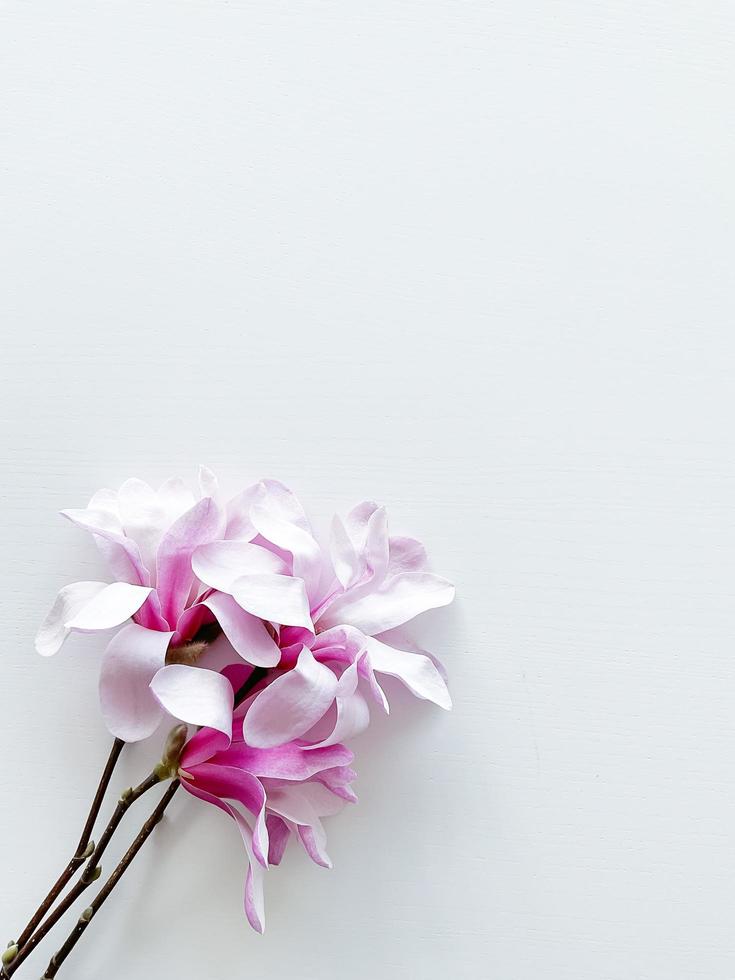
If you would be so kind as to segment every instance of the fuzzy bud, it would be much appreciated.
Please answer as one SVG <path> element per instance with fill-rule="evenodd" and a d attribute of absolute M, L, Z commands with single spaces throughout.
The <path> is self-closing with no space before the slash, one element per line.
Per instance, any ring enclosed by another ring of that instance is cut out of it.
<path fill-rule="evenodd" d="M 98 865 L 94 870 L 90 879 L 90 882 L 93 882 L 99 879 L 101 875 L 103 870 L 102 865 Z"/>
<path fill-rule="evenodd" d="M 79 923 L 88 923 L 91 919 L 94 913 L 94 909 L 90 906 L 85 909 L 81 914 L 79 918 Z"/>
<path fill-rule="evenodd" d="M 172 728 L 167 737 L 162 756 L 162 764 L 172 771 L 175 771 L 178 765 L 179 758 L 187 739 L 188 729 L 185 724 L 180 724 Z"/>
<path fill-rule="evenodd" d="M 90 840 L 85 849 L 82 855 L 83 858 L 86 859 L 90 857 L 94 851 L 95 847 L 95 841 Z"/>
<path fill-rule="evenodd" d="M 120 798 L 120 802 L 125 802 L 132 796 L 133 792 L 132 787 L 128 787 L 121 792 Z"/>

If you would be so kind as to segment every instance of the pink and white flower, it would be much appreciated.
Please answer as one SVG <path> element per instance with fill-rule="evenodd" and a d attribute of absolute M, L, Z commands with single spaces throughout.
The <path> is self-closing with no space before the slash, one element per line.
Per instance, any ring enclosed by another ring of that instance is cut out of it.
<path fill-rule="evenodd" d="M 338 813 L 346 802 L 357 802 L 350 785 L 356 774 L 350 767 L 354 755 L 345 746 L 337 744 L 319 748 L 294 740 L 272 748 L 253 748 L 243 739 L 243 722 L 254 701 L 250 699 L 234 712 L 231 740 L 220 731 L 202 728 L 187 742 L 180 757 L 178 774 L 183 787 L 192 795 L 217 807 L 233 819 L 238 827 L 249 860 L 245 886 L 245 909 L 248 920 L 254 929 L 262 933 L 265 925 L 263 886 L 264 870 L 280 863 L 290 837 L 295 836 L 315 863 L 323 867 L 331 867 L 321 818 Z"/>
<path fill-rule="evenodd" d="M 368 694 L 387 712 L 389 704 L 378 677 L 394 676 L 417 696 L 449 709 L 451 702 L 443 674 L 435 659 L 412 646 L 396 629 L 424 611 L 451 603 L 455 590 L 450 583 L 427 570 L 426 552 L 417 540 L 389 536 L 385 509 L 367 501 L 352 510 L 344 523 L 335 517 L 329 549 L 322 549 L 295 494 L 276 481 L 264 479 L 222 505 L 215 475 L 202 467 L 198 496 L 178 480 L 167 481 L 157 492 L 140 480 L 127 480 L 118 491 L 103 490 L 94 495 L 86 509 L 61 512 L 70 520 L 91 532 L 117 581 L 76 583 L 62 588 L 36 639 L 37 650 L 46 657 L 55 654 L 71 631 L 92 632 L 122 627 L 106 648 L 99 679 L 103 716 L 112 734 L 131 742 L 154 732 L 165 714 L 230 735 L 232 688 L 218 672 L 191 664 L 185 656 L 212 625 L 226 635 L 235 657 L 270 672 L 247 716 L 243 737 L 251 746 L 266 749 L 308 736 L 314 747 L 328 747 L 362 731 L 369 722 Z"/>

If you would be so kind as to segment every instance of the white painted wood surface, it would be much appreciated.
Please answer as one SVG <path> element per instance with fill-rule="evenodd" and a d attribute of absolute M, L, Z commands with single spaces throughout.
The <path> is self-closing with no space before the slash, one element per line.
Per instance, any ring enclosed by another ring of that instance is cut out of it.
<path fill-rule="evenodd" d="M 447 663 L 457 707 L 452 715 L 406 700 L 357 743 L 360 803 L 328 826 L 334 872 L 317 870 L 294 848 L 267 884 L 267 935 L 251 934 L 241 912 L 243 861 L 236 832 L 219 814 L 182 798 L 60 975 L 69 978 L 387 980 L 734 980 L 733 724 L 735 548 L 733 410 L 733 144 L 735 8 L 718 2 L 447 2 L 53 2 L 0 5 L 0 178 L 3 340 L 0 394 L 2 429 L 0 751 L 4 939 L 12 937 L 72 848 L 108 743 L 95 706 L 100 638 L 76 639 L 51 663 L 35 657 L 31 638 L 57 587 L 101 572 L 95 550 L 55 513 L 132 474 L 156 481 L 206 462 L 230 489 L 267 474 L 290 483 L 320 520 L 368 495 L 389 504 L 393 528 L 425 539 L 436 569 L 457 581 L 460 599 L 452 611 L 425 617 L 418 632 Z M 125 761 L 119 785 L 140 773 L 154 749 L 137 748 Z M 46 942 L 18 976 L 39 976 L 54 946 Z"/>

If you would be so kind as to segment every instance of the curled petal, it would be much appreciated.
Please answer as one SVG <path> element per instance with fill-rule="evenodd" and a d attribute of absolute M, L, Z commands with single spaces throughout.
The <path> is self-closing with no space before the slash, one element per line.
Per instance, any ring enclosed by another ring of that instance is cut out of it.
<path fill-rule="evenodd" d="M 192 567 L 195 574 L 203 583 L 221 592 L 231 594 L 234 584 L 242 575 L 263 573 L 278 574 L 286 572 L 286 565 L 282 558 L 262 547 L 248 542 L 236 540 L 222 540 L 199 546 L 192 555 Z"/>
<path fill-rule="evenodd" d="M 150 684 L 155 674 L 164 666 L 167 647 L 173 633 L 148 630 L 134 622 L 123 628 L 111 641 L 104 655 L 99 682 L 102 713 L 108 728 L 113 735 L 129 742 L 139 741 L 153 733 L 162 719 L 165 712 L 150 690 Z"/>
<path fill-rule="evenodd" d="M 67 629 L 91 632 L 108 629 L 120 625 L 138 611 L 152 591 L 150 587 L 137 586 L 121 582 L 117 582 L 108 585 L 77 611 L 65 624 Z"/>
<path fill-rule="evenodd" d="M 217 730 L 229 738 L 232 730 L 233 689 L 227 678 L 213 670 L 180 664 L 169 664 L 158 671 L 150 683 L 151 690 L 160 704 L 168 713 L 185 722 Z"/>
<path fill-rule="evenodd" d="M 427 557 L 425 548 L 420 541 L 407 537 L 390 537 L 389 542 L 389 554 L 387 574 L 390 577 L 405 571 L 423 571 L 427 564 Z"/>
<path fill-rule="evenodd" d="M 251 519 L 261 537 L 283 551 L 290 553 L 293 559 L 292 570 L 294 576 L 304 579 L 308 595 L 315 596 L 319 585 L 321 570 L 321 550 L 311 533 L 299 525 L 271 512 L 269 508 L 262 504 L 255 504 L 251 509 Z"/>
<path fill-rule="evenodd" d="M 250 773 L 230 766 L 205 763 L 189 771 L 196 785 L 222 799 L 229 799 L 240 803 L 254 816 L 256 821 L 252 840 L 255 856 L 263 867 L 267 867 L 269 846 L 265 815 L 266 799 L 265 791 L 259 780 Z"/>
<path fill-rule="evenodd" d="M 287 845 L 291 835 L 291 831 L 287 823 L 281 818 L 275 814 L 269 813 L 266 818 L 269 840 L 268 865 L 275 866 L 280 864 Z"/>
<path fill-rule="evenodd" d="M 265 927 L 263 883 L 263 869 L 255 856 L 252 841 L 252 829 L 245 816 L 235 807 L 211 793 L 208 792 L 184 777 L 181 784 L 190 794 L 220 809 L 234 820 L 238 827 L 248 856 L 249 865 L 245 885 L 245 912 L 252 929 L 262 934 Z"/>
<path fill-rule="evenodd" d="M 370 637 L 367 644 L 367 656 L 372 670 L 396 677 L 417 697 L 434 702 L 446 710 L 451 709 L 452 704 L 450 695 L 443 677 L 431 659 L 425 655 L 399 650 Z"/>
<path fill-rule="evenodd" d="M 132 539 L 126 537 L 119 519 L 110 509 L 65 509 L 60 513 L 74 524 L 91 532 L 117 580 L 133 584 L 146 586 L 151 584 L 149 571 L 143 562 L 138 546 Z"/>
<path fill-rule="evenodd" d="M 304 581 L 298 578 L 275 574 L 249 574 L 239 578 L 232 587 L 232 595 L 242 608 L 256 616 L 282 625 L 301 626 L 313 632 L 313 628 Z"/>
<path fill-rule="evenodd" d="M 341 624 L 351 625 L 367 635 L 381 633 L 407 622 L 424 611 L 449 604 L 454 598 L 454 586 L 444 578 L 427 572 L 403 572 L 387 580 L 376 590 L 356 599 L 349 593 L 336 599 L 318 619 L 323 628 Z"/>
<path fill-rule="evenodd" d="M 344 670 L 338 681 L 335 696 L 337 711 L 335 724 L 330 734 L 318 743 L 304 747 L 310 750 L 321 748 L 343 742 L 364 732 L 368 726 L 370 718 L 369 709 L 364 697 L 357 689 L 359 677 L 357 661 Z"/>
<path fill-rule="evenodd" d="M 57 595 L 53 605 L 40 627 L 35 639 L 35 646 L 38 653 L 43 656 L 53 656 L 61 647 L 70 631 L 66 623 L 71 619 L 93 599 L 108 587 L 107 583 L 91 581 L 73 583 L 62 588 Z"/>
<path fill-rule="evenodd" d="M 244 720 L 243 727 L 243 738 L 249 745 L 264 748 L 280 745 L 303 734 L 319 720 L 329 708 L 334 698 L 338 680 L 330 669 L 316 661 L 308 648 L 303 647 L 295 668 L 278 677 L 255 698 Z"/>
<path fill-rule="evenodd" d="M 319 816 L 338 812 L 342 805 L 325 787 L 315 783 L 279 787 L 268 791 L 268 806 L 270 810 L 296 825 L 298 835 L 305 849 L 313 861 L 322 867 L 331 868 L 332 863 L 326 851 L 326 835 Z M 326 805 L 326 796 L 332 801 Z"/>
<path fill-rule="evenodd" d="M 210 609 L 235 651 L 248 663 L 262 667 L 274 667 L 279 663 L 281 651 L 266 628 L 262 620 L 245 611 L 230 595 L 216 592 L 203 601 L 203 605 Z"/>

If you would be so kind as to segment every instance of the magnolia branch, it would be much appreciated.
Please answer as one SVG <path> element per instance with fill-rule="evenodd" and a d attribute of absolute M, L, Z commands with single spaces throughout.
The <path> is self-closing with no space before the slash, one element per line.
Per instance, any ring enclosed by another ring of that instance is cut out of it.
<path fill-rule="evenodd" d="M 90 856 L 94 845 L 90 849 L 91 835 L 105 795 L 115 768 L 125 743 L 120 739 L 115 739 L 97 788 L 78 844 L 73 856 L 30 920 L 14 945 L 20 950 L 24 947 L 57 899 L 76 872 Z"/>

